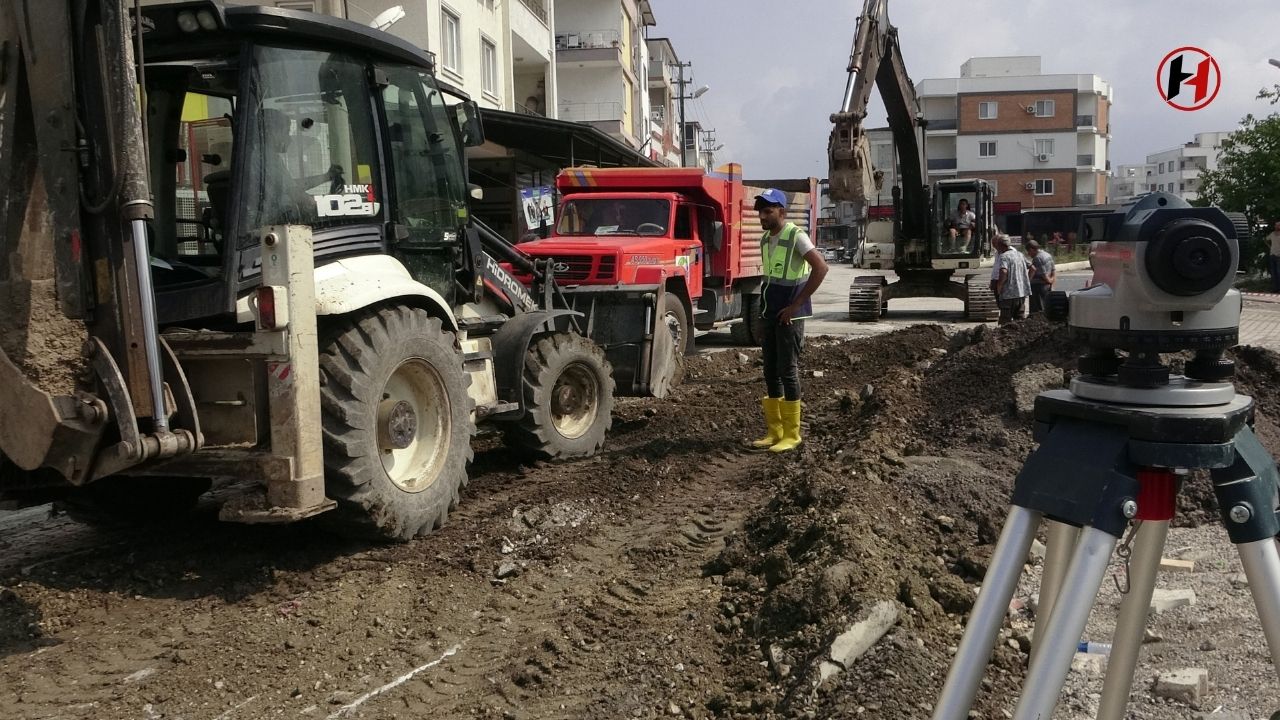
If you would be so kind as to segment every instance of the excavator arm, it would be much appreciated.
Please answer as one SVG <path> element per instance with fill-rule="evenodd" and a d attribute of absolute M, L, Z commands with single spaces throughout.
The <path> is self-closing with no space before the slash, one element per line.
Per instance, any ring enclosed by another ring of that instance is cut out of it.
<path fill-rule="evenodd" d="M 831 199 L 836 202 L 865 203 L 877 188 L 876 171 L 870 160 L 869 145 L 863 128 L 872 86 L 877 86 L 885 106 L 900 165 L 901 191 L 899 214 L 903 232 L 910 236 L 920 236 L 928 229 L 928 197 L 924 187 L 924 164 L 917 130 L 923 123 L 915 90 L 905 68 L 895 27 L 889 23 L 886 0 L 866 0 L 857 24 L 847 70 L 848 78 L 840 110 L 829 117 L 834 126 L 829 139 L 829 176 Z"/>

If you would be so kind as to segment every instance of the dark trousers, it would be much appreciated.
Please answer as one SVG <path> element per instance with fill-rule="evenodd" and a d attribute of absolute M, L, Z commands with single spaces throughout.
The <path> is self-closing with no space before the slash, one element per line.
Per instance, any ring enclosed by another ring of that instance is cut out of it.
<path fill-rule="evenodd" d="M 1271 292 L 1280 292 L 1280 256 L 1269 254 L 1267 256 L 1268 266 L 1271 282 Z"/>
<path fill-rule="evenodd" d="M 1050 291 L 1050 286 L 1046 283 L 1032 283 L 1030 286 L 1031 291 L 1030 300 L 1030 313 L 1036 313 L 1044 312 Z"/>
<path fill-rule="evenodd" d="M 764 376 L 768 396 L 774 398 L 783 397 L 791 402 L 800 400 L 799 357 L 803 348 L 804 320 L 794 320 L 788 325 L 779 324 L 776 317 L 765 317 L 762 345 L 764 365 Z"/>

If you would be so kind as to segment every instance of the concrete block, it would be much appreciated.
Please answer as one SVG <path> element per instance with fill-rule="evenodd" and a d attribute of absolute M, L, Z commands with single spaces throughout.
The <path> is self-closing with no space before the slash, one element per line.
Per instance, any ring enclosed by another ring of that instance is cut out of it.
<path fill-rule="evenodd" d="M 1156 613 L 1162 613 L 1179 607 L 1196 605 L 1196 599 L 1194 591 L 1190 589 L 1177 589 L 1173 590 L 1155 589 L 1151 600 L 1150 611 Z"/>
<path fill-rule="evenodd" d="M 1195 560 L 1183 560 L 1167 558 L 1162 558 L 1160 562 L 1160 570 L 1167 572 L 1184 572 L 1189 573 L 1195 570 Z"/>
<path fill-rule="evenodd" d="M 838 665 L 834 663 L 826 661 L 822 661 L 819 666 L 819 682 L 824 682 L 832 677 L 836 676 L 842 672 L 842 668 Z"/>
<path fill-rule="evenodd" d="M 877 642 L 898 620 L 898 608 L 893 602 L 883 601 L 873 606 L 865 619 L 857 622 L 833 641 L 830 652 L 830 659 L 847 670 L 857 659 Z"/>
<path fill-rule="evenodd" d="M 1108 656 L 1103 654 L 1091 653 L 1077 653 L 1073 656 L 1071 670 L 1077 673 L 1087 675 L 1103 675 L 1106 669 Z"/>
<path fill-rule="evenodd" d="M 1208 670 L 1201 668 L 1186 668 L 1162 674 L 1157 679 L 1154 690 L 1155 696 L 1175 700 L 1191 706 L 1198 706 L 1202 697 L 1208 692 Z"/>

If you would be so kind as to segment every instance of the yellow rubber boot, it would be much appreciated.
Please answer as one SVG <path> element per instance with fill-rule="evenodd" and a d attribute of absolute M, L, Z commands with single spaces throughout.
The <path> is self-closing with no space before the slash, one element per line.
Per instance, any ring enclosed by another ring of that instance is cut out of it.
<path fill-rule="evenodd" d="M 770 448 L 783 438 L 782 420 L 780 413 L 780 403 L 783 402 L 782 398 L 763 397 L 761 401 L 768 433 L 765 437 L 752 441 L 751 445 L 755 448 L 763 449 Z"/>
<path fill-rule="evenodd" d="M 791 450 L 800 445 L 802 441 L 800 434 L 801 412 L 801 400 L 792 401 L 780 400 L 780 410 L 783 433 L 782 439 L 768 449 L 772 452 L 783 452 Z"/>

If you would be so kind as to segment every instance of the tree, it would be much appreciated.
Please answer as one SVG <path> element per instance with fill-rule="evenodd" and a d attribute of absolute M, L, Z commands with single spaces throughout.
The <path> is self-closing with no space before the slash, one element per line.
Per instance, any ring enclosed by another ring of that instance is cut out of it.
<path fill-rule="evenodd" d="M 1205 204 L 1213 204 L 1227 211 L 1244 213 L 1254 228 L 1260 222 L 1270 223 L 1280 219 L 1280 113 L 1274 113 L 1260 119 L 1248 114 L 1241 122 L 1240 129 L 1233 133 L 1223 142 L 1218 159 L 1219 169 L 1202 171 L 1200 197 Z M 1268 99 L 1273 106 L 1280 101 L 1280 83 L 1273 88 L 1259 91 L 1258 99 Z"/>

